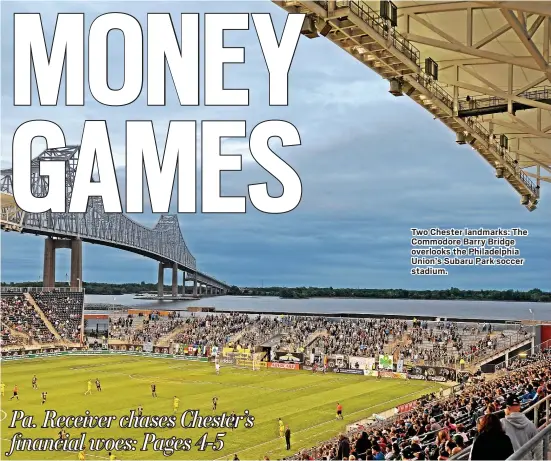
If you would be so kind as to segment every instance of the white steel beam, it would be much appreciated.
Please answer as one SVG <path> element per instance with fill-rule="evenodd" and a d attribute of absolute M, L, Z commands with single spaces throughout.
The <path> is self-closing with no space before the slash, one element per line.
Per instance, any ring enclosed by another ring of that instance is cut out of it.
<path fill-rule="evenodd" d="M 547 62 L 543 57 L 534 43 L 530 38 L 525 24 L 523 25 L 511 10 L 503 8 L 501 12 L 527 50 L 533 58 L 541 70 L 545 72 L 547 76 L 551 79 L 551 73 Z"/>
<path fill-rule="evenodd" d="M 541 69 L 531 56 L 513 56 L 477 49 L 456 43 L 451 43 L 409 33 L 404 36 L 409 40 L 415 42 L 464 54 L 481 58 L 483 58 L 500 63 L 507 63 L 534 70 L 541 70 Z"/>

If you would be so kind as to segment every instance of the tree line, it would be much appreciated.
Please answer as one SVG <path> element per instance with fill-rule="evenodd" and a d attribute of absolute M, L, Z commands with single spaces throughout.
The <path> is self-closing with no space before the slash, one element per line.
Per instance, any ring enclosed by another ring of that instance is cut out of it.
<path fill-rule="evenodd" d="M 326 298 L 367 298 L 390 299 L 474 300 L 503 301 L 551 302 L 551 292 L 546 292 L 536 288 L 528 291 L 510 290 L 462 290 L 454 287 L 443 290 L 425 290 L 346 288 L 320 287 L 257 287 L 241 288 L 233 285 L 228 291 L 228 295 L 272 296 L 289 299 L 301 299 L 321 297 Z M 157 292 L 157 283 L 124 283 L 120 284 L 108 283 L 84 282 L 83 286 L 87 294 L 106 295 L 113 295 L 134 294 L 148 292 Z M 41 286 L 41 282 L 22 282 L 2 283 L 2 286 L 23 287 Z M 64 283 L 55 283 L 60 287 L 68 285 Z M 166 285 L 164 291 L 170 291 L 170 286 Z"/>

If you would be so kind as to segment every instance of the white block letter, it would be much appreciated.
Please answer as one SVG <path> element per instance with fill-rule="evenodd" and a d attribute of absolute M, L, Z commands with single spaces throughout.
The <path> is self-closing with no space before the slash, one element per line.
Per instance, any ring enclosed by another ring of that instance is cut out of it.
<path fill-rule="evenodd" d="M 288 74 L 296 49 L 305 15 L 303 14 L 289 14 L 279 44 L 270 14 L 253 14 L 253 20 L 269 73 L 270 105 L 275 106 L 279 105 L 284 106 L 288 106 Z"/>
<path fill-rule="evenodd" d="M 203 121 L 202 127 L 202 213 L 245 213 L 246 209 L 245 197 L 220 197 L 221 171 L 242 171 L 242 155 L 220 155 L 221 145 L 221 139 L 227 137 L 246 137 L 246 121 Z"/>
<path fill-rule="evenodd" d="M 236 106 L 249 106 L 249 93 L 247 89 L 224 89 L 224 63 L 245 63 L 245 58 L 244 48 L 230 48 L 224 47 L 224 30 L 249 30 L 249 14 L 218 14 L 206 13 L 205 18 L 205 105 Z"/>
<path fill-rule="evenodd" d="M 127 213 L 143 213 L 143 178 L 144 168 L 150 197 L 151 208 L 154 213 L 167 213 L 169 210 L 176 170 L 178 170 L 178 212 L 182 213 L 186 212 L 191 213 L 196 212 L 196 121 L 171 121 L 168 129 L 162 163 L 160 164 L 152 121 L 128 121 L 127 126 L 126 185 Z"/>
<path fill-rule="evenodd" d="M 123 106 L 134 102 L 141 93 L 143 68 L 143 36 L 140 23 L 131 15 L 120 13 L 107 13 L 95 19 L 91 25 L 89 34 L 88 67 L 90 92 L 97 101 L 108 106 Z M 111 90 L 108 85 L 108 35 L 111 30 L 120 30 L 124 36 L 124 84 L 119 90 Z"/>
<path fill-rule="evenodd" d="M 268 192 L 267 183 L 249 185 L 249 195 L 252 203 L 258 210 L 272 214 L 285 213 L 293 210 L 300 203 L 302 191 L 301 181 L 297 173 L 284 161 L 271 150 L 268 145 L 269 138 L 280 137 L 283 147 L 301 145 L 300 135 L 297 130 L 291 123 L 283 121 L 266 121 L 256 126 L 250 135 L 250 148 L 251 154 L 256 161 L 283 185 L 283 194 L 278 197 L 271 197 Z"/>
<path fill-rule="evenodd" d="M 101 197 L 105 213 L 120 213 L 122 210 L 111 148 L 107 128 L 105 121 L 85 121 L 78 162 L 69 211 L 82 213 L 86 212 L 89 197 Z M 95 162 L 97 166 L 97 177 L 92 179 Z"/>
<path fill-rule="evenodd" d="M 48 56 L 40 13 L 16 13 L 14 20 L 14 102 L 15 106 L 28 106 L 32 104 L 31 89 L 31 58 L 34 66 L 39 102 L 41 106 L 57 106 L 63 68 L 66 61 L 66 105 L 73 106 L 82 106 L 84 102 L 84 14 L 58 14 L 57 20 L 52 43 L 50 56 Z"/>
<path fill-rule="evenodd" d="M 18 206 L 23 210 L 30 213 L 40 213 L 48 211 L 57 212 L 65 212 L 66 208 L 65 199 L 65 161 L 40 161 L 39 172 L 31 170 L 31 150 L 32 140 L 37 137 L 45 138 L 48 148 L 65 147 L 65 137 L 60 127 L 53 122 L 40 120 L 25 122 L 18 127 L 14 135 L 12 156 L 13 190 L 14 198 Z M 48 194 L 43 197 L 36 197 L 32 194 L 31 181 L 43 183 L 39 190 L 44 186 L 44 180 L 42 176 L 48 176 Z"/>
<path fill-rule="evenodd" d="M 166 82 L 165 69 L 167 63 L 181 105 L 199 105 L 199 14 L 181 14 L 181 27 L 180 31 L 181 43 L 181 51 L 176 36 L 170 14 L 166 13 L 152 14 L 148 15 L 148 63 L 147 67 L 148 77 L 147 87 L 148 97 L 148 106 L 164 106 L 166 98 Z"/>

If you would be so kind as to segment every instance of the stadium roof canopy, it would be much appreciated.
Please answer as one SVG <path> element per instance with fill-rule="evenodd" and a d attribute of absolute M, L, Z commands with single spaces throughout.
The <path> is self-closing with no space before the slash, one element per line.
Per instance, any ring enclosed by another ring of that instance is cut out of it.
<path fill-rule="evenodd" d="M 308 14 L 303 31 L 308 37 L 325 36 L 391 82 L 391 92 L 398 96 L 405 94 L 421 104 L 455 132 L 459 144 L 469 144 L 496 169 L 496 176 L 505 178 L 523 198 L 521 202 L 532 211 L 538 201 L 541 181 L 551 182 L 551 68 L 549 64 L 551 30 L 551 1 L 397 1 L 392 5 L 385 1 L 275 1 L 289 12 L 300 12 Z M 316 31 L 308 30 L 308 18 L 313 18 Z"/>

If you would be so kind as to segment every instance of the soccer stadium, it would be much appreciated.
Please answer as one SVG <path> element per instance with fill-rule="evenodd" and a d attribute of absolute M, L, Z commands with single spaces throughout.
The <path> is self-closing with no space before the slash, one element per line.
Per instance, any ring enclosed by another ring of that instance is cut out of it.
<path fill-rule="evenodd" d="M 53 442 L 64 436 L 68 443 L 85 432 L 87 439 L 102 438 L 106 448 L 88 453 L 90 459 L 160 459 L 161 453 L 180 459 L 324 459 L 453 459 L 467 459 L 482 419 L 489 414 L 501 416 L 521 410 L 536 427 L 545 426 L 549 418 L 550 358 L 548 346 L 551 327 L 520 322 L 475 322 L 437 319 L 277 315 L 214 312 L 210 309 L 192 308 L 184 311 L 128 309 L 85 314 L 83 293 L 77 289 L 3 288 L 2 299 L 2 452 L 9 453 L 14 445 L 13 459 L 74 459 L 75 453 L 24 451 L 26 431 L 16 424 L 25 418 L 14 409 L 36 417 L 46 410 L 54 410 L 46 425 L 26 433 Z M 86 415 L 114 416 L 124 425 L 106 430 L 92 421 L 79 426 L 57 420 L 68 415 Z M 225 425 L 185 428 L 193 420 L 225 414 Z M 147 430 L 147 422 L 162 415 L 174 417 L 179 423 Z M 232 417 L 254 416 L 254 426 L 247 428 L 243 419 L 234 424 Z M 188 439 L 197 445 L 187 451 L 175 441 Z M 125 417 L 143 421 L 131 429 L 124 426 Z M 133 449 L 117 439 L 139 441 Z M 527 439 L 524 429 L 513 447 Z M 518 407 L 512 405 L 511 395 L 518 399 Z M 289 446 L 287 450 L 286 429 L 290 429 Z"/>

